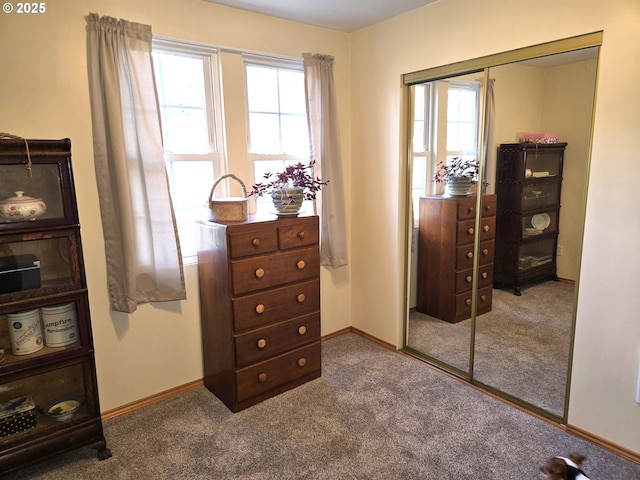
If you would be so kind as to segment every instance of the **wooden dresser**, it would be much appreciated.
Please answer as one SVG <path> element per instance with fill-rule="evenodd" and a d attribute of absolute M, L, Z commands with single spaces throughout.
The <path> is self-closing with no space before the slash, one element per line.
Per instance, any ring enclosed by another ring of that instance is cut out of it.
<path fill-rule="evenodd" d="M 319 224 L 317 216 L 281 218 L 250 216 L 247 221 L 223 223 L 198 221 L 198 255 L 205 386 L 221 400 L 231 411 L 236 412 L 321 376 L 319 248 Z"/>
<path fill-rule="evenodd" d="M 428 196 L 420 198 L 419 219 L 417 300 L 417 310 L 427 315 L 453 323 L 466 319 L 471 317 L 476 205 L 477 196 L 456 197 L 444 196 Z M 496 199 L 496 195 L 484 195 L 482 200 L 483 208 L 482 213 L 479 255 L 478 303 L 477 315 L 491 311 L 492 295 Z"/>

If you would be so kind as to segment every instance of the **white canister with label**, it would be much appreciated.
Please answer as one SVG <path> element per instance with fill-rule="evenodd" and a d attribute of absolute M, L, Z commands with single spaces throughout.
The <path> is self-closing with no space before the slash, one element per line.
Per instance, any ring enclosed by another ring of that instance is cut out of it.
<path fill-rule="evenodd" d="M 42 349 L 44 345 L 40 313 L 39 309 L 7 314 L 13 355 L 24 355 L 36 352 Z"/>
<path fill-rule="evenodd" d="M 41 311 L 44 330 L 44 338 L 46 346 L 51 347 L 59 347 L 72 344 L 78 340 L 77 323 L 75 304 L 73 302 L 67 304 L 49 307 L 42 307 Z"/>

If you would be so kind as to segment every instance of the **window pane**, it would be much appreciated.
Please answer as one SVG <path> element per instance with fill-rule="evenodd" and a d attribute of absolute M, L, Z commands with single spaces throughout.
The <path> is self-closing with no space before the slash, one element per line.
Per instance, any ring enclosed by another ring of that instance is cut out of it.
<path fill-rule="evenodd" d="M 477 138 L 477 93 L 475 85 L 470 84 L 470 87 L 450 86 L 448 90 L 447 119 L 447 151 L 458 152 L 472 152 L 476 150 Z"/>
<path fill-rule="evenodd" d="M 302 71 L 282 68 L 246 65 L 249 115 L 250 152 L 260 154 L 269 154 L 280 153 L 309 155 L 309 136 L 306 115 L 304 84 L 304 76 Z"/>
<path fill-rule="evenodd" d="M 188 208 L 201 207 L 207 204 L 208 196 L 213 185 L 213 170 L 211 162 L 207 161 L 174 161 L 167 164 L 170 175 L 173 198 L 173 203 L 175 208 Z"/>
<path fill-rule="evenodd" d="M 304 86 L 304 77 L 301 71 L 295 71 L 279 70 L 279 85 L 280 107 L 281 113 L 286 113 L 302 115 L 306 115 L 305 95 Z"/>
<path fill-rule="evenodd" d="M 172 153 L 186 153 L 203 154 L 209 152 L 208 131 L 205 111 L 201 109 L 190 109 L 169 107 L 163 109 L 165 130 L 164 139 L 164 146 L 165 152 Z"/>
<path fill-rule="evenodd" d="M 166 54 L 157 54 L 156 67 L 159 63 L 162 76 L 162 90 L 164 102 L 168 104 L 187 106 L 203 106 L 205 101 L 203 78 L 203 63 L 201 58 L 197 58 Z"/>
<path fill-rule="evenodd" d="M 185 154 L 191 153 L 200 154 L 211 152 L 205 91 L 204 58 L 157 52 L 153 54 L 159 103 L 163 130 L 164 148 L 166 153 Z"/>
<path fill-rule="evenodd" d="M 412 195 L 414 211 L 414 219 L 419 219 L 419 198 L 426 194 L 427 161 L 427 158 L 423 156 L 417 156 L 413 158 L 412 187 Z"/>
<path fill-rule="evenodd" d="M 252 112 L 278 112 L 278 81 L 277 70 L 272 68 L 252 66 L 247 66 L 248 109 Z"/>
<path fill-rule="evenodd" d="M 250 113 L 249 119 L 250 137 L 251 140 L 250 151 L 258 153 L 279 153 L 282 151 L 280 147 L 280 135 L 279 116 L 276 114 Z"/>
<path fill-rule="evenodd" d="M 195 230 L 195 221 L 207 218 L 207 201 L 214 181 L 212 164 L 208 161 L 177 161 L 167 163 L 171 187 L 172 197 L 179 237 L 182 251 L 184 256 L 194 255 L 197 250 Z"/>
<path fill-rule="evenodd" d="M 282 141 L 282 151 L 295 154 L 309 155 L 310 144 L 309 140 L 308 125 L 306 116 L 300 116 L 284 115 L 281 117 Z"/>

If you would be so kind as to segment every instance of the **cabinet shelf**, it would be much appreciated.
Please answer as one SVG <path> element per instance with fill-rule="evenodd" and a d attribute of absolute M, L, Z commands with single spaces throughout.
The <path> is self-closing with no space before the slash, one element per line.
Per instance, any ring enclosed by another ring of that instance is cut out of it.
<path fill-rule="evenodd" d="M 501 144 L 498 151 L 497 176 L 496 252 L 495 257 L 494 287 L 508 286 L 513 288 L 516 295 L 521 295 L 521 286 L 526 283 L 548 279 L 557 280 L 556 258 L 557 240 L 559 230 L 560 200 L 564 152 L 567 143 L 543 144 L 520 143 L 520 144 Z"/>
<path fill-rule="evenodd" d="M 101 460 L 111 456 L 104 437 L 100 413 L 88 297 L 71 163 L 71 144 L 69 140 L 28 140 L 29 155 L 23 140 L 3 140 L 0 145 L 0 347 L 5 353 L 0 365 L 0 402 L 6 410 L 0 409 L 0 472 L 11 472 L 72 448 L 87 446 L 95 448 Z M 20 216 L 12 212 L 20 209 L 18 192 L 46 203 L 46 210 L 33 220 L 12 221 Z M 81 407 L 71 418 L 61 421 L 44 414 L 42 408 L 68 398 L 80 399 Z M 28 399 L 23 412 L 13 412 L 14 399 Z M 22 415 L 29 420 L 23 424 L 13 418 Z"/>

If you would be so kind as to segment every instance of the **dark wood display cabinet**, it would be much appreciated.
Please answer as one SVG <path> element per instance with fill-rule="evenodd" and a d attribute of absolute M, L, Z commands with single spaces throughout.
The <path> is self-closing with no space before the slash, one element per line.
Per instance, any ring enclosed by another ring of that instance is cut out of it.
<path fill-rule="evenodd" d="M 54 455 L 83 446 L 94 447 L 100 460 L 111 456 L 104 437 L 99 405 L 89 307 L 82 253 L 80 232 L 71 164 L 71 144 L 69 140 L 27 140 L 1 139 L 0 144 L 0 473 L 10 472 Z"/>
<path fill-rule="evenodd" d="M 525 143 L 501 144 L 498 151 L 496 193 L 498 197 L 496 224 L 496 245 L 494 283 L 496 287 L 508 287 L 513 289 L 515 295 L 521 295 L 521 286 L 528 283 L 552 279 L 558 281 L 556 261 L 557 243 L 559 231 L 560 203 L 563 163 L 566 143 L 547 144 Z"/>
<path fill-rule="evenodd" d="M 448 322 L 455 323 L 471 317 L 474 256 L 475 226 L 477 196 L 473 195 L 461 197 L 439 195 L 421 197 L 419 211 L 418 269 L 417 288 L 417 311 Z M 479 254 L 477 315 L 489 312 L 492 306 L 492 294 L 496 195 L 482 195 L 482 206 Z"/>
<path fill-rule="evenodd" d="M 212 392 L 234 413 L 321 376 L 319 228 L 317 216 L 283 218 L 250 216 L 248 220 L 241 222 L 198 222 L 198 258 L 205 386 Z"/>

